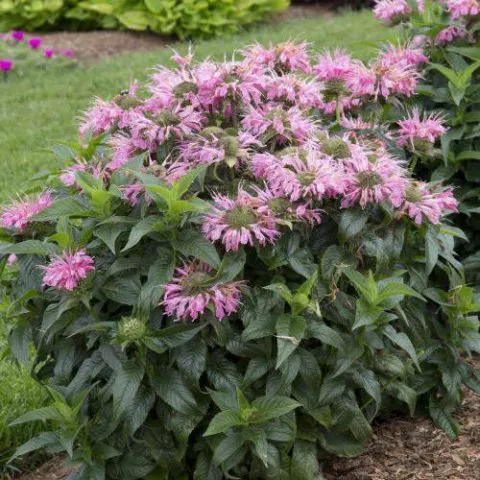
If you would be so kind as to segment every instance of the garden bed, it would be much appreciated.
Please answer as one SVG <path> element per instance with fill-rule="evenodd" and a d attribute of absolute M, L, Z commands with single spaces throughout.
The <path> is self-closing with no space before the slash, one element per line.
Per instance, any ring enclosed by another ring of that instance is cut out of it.
<path fill-rule="evenodd" d="M 57 32 L 40 34 L 46 44 L 57 50 L 68 48 L 74 51 L 80 60 L 95 60 L 108 56 L 137 51 L 150 51 L 170 45 L 176 42 L 176 38 L 143 32 L 113 31 L 90 31 L 88 32 Z M 271 22 L 277 22 L 289 19 L 305 19 L 313 16 L 332 15 L 332 6 L 311 4 L 313 5 L 306 5 L 291 6 L 288 10 L 275 16 Z"/>
<path fill-rule="evenodd" d="M 371 441 L 365 453 L 357 458 L 337 460 L 325 469 L 325 479 L 330 480 L 426 480 L 434 479 L 449 480 L 472 480 L 478 477 L 480 469 L 480 397 L 465 389 L 465 399 L 462 406 L 454 416 L 463 428 L 457 440 L 451 441 L 443 431 L 435 427 L 429 419 L 398 417 L 377 424 Z M 36 472 L 23 475 L 19 480 L 62 480 L 68 477 L 70 470 L 62 466 L 62 460 L 55 457 Z M 476 358 L 472 363 L 480 370 L 480 359 Z"/>

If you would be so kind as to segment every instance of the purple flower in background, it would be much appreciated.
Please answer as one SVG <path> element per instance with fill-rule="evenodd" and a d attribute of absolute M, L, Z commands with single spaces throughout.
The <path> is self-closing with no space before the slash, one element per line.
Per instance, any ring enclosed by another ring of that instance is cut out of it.
<path fill-rule="evenodd" d="M 38 49 L 41 45 L 42 43 L 42 39 L 38 37 L 33 37 L 28 40 L 28 44 L 30 48 L 34 49 Z"/>
<path fill-rule="evenodd" d="M 45 48 L 43 52 L 44 57 L 48 59 L 52 58 L 54 55 L 54 50 L 51 48 Z"/>
<path fill-rule="evenodd" d="M 0 70 L 4 72 L 5 73 L 7 73 L 12 69 L 13 65 L 13 61 L 9 59 L 0 59 Z"/>
<path fill-rule="evenodd" d="M 74 58 L 75 56 L 75 55 L 72 49 L 68 48 L 66 48 L 61 50 L 60 51 L 60 55 L 67 58 Z"/>
<path fill-rule="evenodd" d="M 11 33 L 11 37 L 18 42 L 22 42 L 24 40 L 25 34 L 23 31 L 12 31 Z"/>

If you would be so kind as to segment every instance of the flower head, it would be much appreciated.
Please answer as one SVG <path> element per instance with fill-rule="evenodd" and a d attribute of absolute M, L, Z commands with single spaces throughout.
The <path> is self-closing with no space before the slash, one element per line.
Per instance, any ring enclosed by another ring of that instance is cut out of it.
<path fill-rule="evenodd" d="M 467 32 L 465 28 L 456 26 L 449 26 L 442 30 L 436 35 L 435 39 L 435 43 L 440 45 L 444 45 L 452 42 L 456 39 L 464 38 L 467 36 Z"/>
<path fill-rule="evenodd" d="M 372 203 L 381 203 L 388 201 L 395 207 L 399 207 L 403 201 L 406 185 L 406 179 L 402 176 L 403 170 L 398 161 L 386 154 L 379 155 L 362 152 L 356 149 L 350 161 L 344 161 L 345 171 L 347 178 L 341 204 L 342 208 L 349 207 L 357 203 L 363 208 Z"/>
<path fill-rule="evenodd" d="M 18 230 L 22 232 L 31 224 L 31 217 L 39 213 L 51 205 L 53 201 L 51 193 L 48 190 L 38 195 L 14 202 L 3 209 L 0 218 L 0 225 L 5 228 L 9 229 Z"/>
<path fill-rule="evenodd" d="M 419 111 L 416 107 L 406 119 L 397 122 L 399 126 L 397 142 L 398 146 L 405 146 L 409 145 L 412 149 L 423 150 L 428 150 L 435 140 L 446 132 L 442 118 L 438 115 L 434 114 L 422 118 Z"/>
<path fill-rule="evenodd" d="M 21 31 L 12 31 L 11 34 L 12 39 L 13 39 L 18 42 L 22 42 L 24 40 L 25 36 L 25 32 Z"/>
<path fill-rule="evenodd" d="M 374 8 L 374 13 L 377 18 L 387 23 L 396 23 L 403 20 L 407 15 L 411 13 L 412 9 L 411 8 L 406 0 L 376 0 L 376 4 Z"/>
<path fill-rule="evenodd" d="M 474 16 L 480 14 L 480 4 L 478 0 L 447 0 L 447 11 L 451 14 L 453 21 L 463 16 Z"/>
<path fill-rule="evenodd" d="M 0 70 L 4 72 L 4 73 L 8 73 L 13 67 L 13 61 L 9 59 L 0 59 Z"/>
<path fill-rule="evenodd" d="M 48 59 L 51 59 L 54 55 L 54 50 L 51 48 L 45 48 L 43 52 L 43 56 Z"/>
<path fill-rule="evenodd" d="M 35 50 L 39 48 L 40 47 L 42 43 L 42 39 L 38 37 L 33 37 L 28 40 L 28 44 L 30 48 Z"/>
<path fill-rule="evenodd" d="M 227 251 L 237 251 L 241 245 L 258 243 L 263 246 L 274 242 L 280 234 L 277 228 L 277 220 L 272 213 L 258 198 L 251 195 L 240 187 L 236 199 L 232 199 L 220 194 L 213 194 L 214 205 L 210 213 L 205 214 L 202 226 L 203 234 L 211 241 L 221 240 Z"/>
<path fill-rule="evenodd" d="M 416 181 L 412 181 L 405 191 L 405 200 L 401 209 L 420 226 L 426 217 L 432 224 L 438 224 L 442 216 L 450 212 L 457 212 L 457 203 L 450 189 L 436 190 L 432 189 L 425 183 Z"/>
<path fill-rule="evenodd" d="M 86 278 L 88 273 L 95 270 L 93 258 L 86 254 L 85 250 L 80 249 L 74 252 L 65 252 L 60 255 L 54 256 L 52 260 L 48 266 L 42 267 L 45 272 L 43 279 L 43 285 L 71 291 L 77 287 L 80 281 Z"/>
<path fill-rule="evenodd" d="M 66 58 L 73 59 L 75 56 L 75 54 L 73 50 L 69 48 L 65 48 L 60 50 L 60 55 Z"/>
<path fill-rule="evenodd" d="M 195 320 L 200 316 L 204 314 L 206 309 L 211 306 L 214 310 L 215 317 L 220 320 L 236 311 L 240 304 L 242 281 L 234 281 L 220 283 L 216 282 L 208 265 L 199 261 L 192 261 L 176 269 L 176 275 L 171 282 L 165 286 L 163 304 L 166 314 L 175 316 L 177 320 L 184 320 L 188 318 Z"/>

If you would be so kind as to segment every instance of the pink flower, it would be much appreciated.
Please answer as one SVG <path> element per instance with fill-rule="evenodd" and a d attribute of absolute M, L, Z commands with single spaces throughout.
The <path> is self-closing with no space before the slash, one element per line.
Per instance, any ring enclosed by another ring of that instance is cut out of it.
<path fill-rule="evenodd" d="M 83 137 L 89 131 L 96 135 L 107 132 L 112 129 L 121 117 L 123 113 L 122 108 L 113 102 L 107 102 L 99 98 L 97 98 L 93 107 L 85 113 L 82 119 L 80 129 L 80 133 Z"/>
<path fill-rule="evenodd" d="M 269 209 L 264 206 L 258 198 L 252 196 L 240 188 L 236 199 L 231 199 L 220 194 L 213 194 L 214 205 L 211 212 L 204 215 L 202 229 L 205 236 L 213 242 L 221 239 L 227 251 L 237 251 L 241 245 L 252 245 L 256 242 L 263 246 L 276 240 L 280 233 L 277 229 L 277 220 Z"/>
<path fill-rule="evenodd" d="M 266 69 L 274 69 L 281 73 L 285 73 L 293 71 L 301 71 L 307 73 L 311 70 L 308 52 L 308 43 L 304 43 L 296 44 L 292 42 L 286 42 L 274 46 L 270 45 L 268 49 L 259 44 L 256 44 L 246 48 L 242 52 L 245 58 L 247 64 L 265 68 Z"/>
<path fill-rule="evenodd" d="M 65 48 L 60 50 L 60 55 L 66 58 L 72 59 L 76 56 L 75 55 L 72 49 L 68 48 Z"/>
<path fill-rule="evenodd" d="M 61 255 L 54 256 L 49 265 L 42 267 L 45 271 L 43 279 L 43 285 L 71 291 L 76 288 L 80 281 L 86 278 L 88 273 L 95 270 L 93 258 L 86 254 L 85 250 L 82 249 L 75 252 L 65 252 Z"/>
<path fill-rule="evenodd" d="M 154 149 L 171 138 L 182 139 L 186 136 L 201 131 L 205 118 L 202 114 L 197 112 L 191 107 L 184 107 L 178 106 L 173 109 L 160 111 L 153 119 L 139 112 L 133 113 L 128 121 L 128 126 L 131 132 L 132 142 L 138 149 Z"/>
<path fill-rule="evenodd" d="M 402 210 L 419 225 L 422 224 L 425 216 L 432 224 L 438 224 L 442 216 L 449 212 L 457 212 L 457 203 L 450 189 L 440 190 L 431 190 L 428 185 L 422 182 L 412 181 L 406 190 L 405 199 Z"/>
<path fill-rule="evenodd" d="M 422 49 L 413 47 L 408 45 L 404 47 L 396 47 L 390 44 L 385 51 L 380 54 L 379 58 L 383 67 L 389 67 L 401 63 L 407 66 L 417 66 L 428 61 L 428 57 L 424 54 Z"/>
<path fill-rule="evenodd" d="M 41 45 L 42 43 L 42 39 L 38 37 L 33 37 L 28 40 L 28 44 L 30 48 L 34 49 L 38 49 Z"/>
<path fill-rule="evenodd" d="M 342 208 L 350 207 L 357 203 L 359 203 L 363 209 L 370 203 L 380 203 L 388 201 L 395 207 L 399 207 L 403 200 L 406 187 L 406 179 L 402 176 L 404 169 L 396 160 L 385 154 L 381 154 L 378 158 L 374 155 L 368 155 L 355 150 L 355 153 L 350 160 L 344 161 L 345 171 L 347 175 L 347 179 L 341 204 Z"/>
<path fill-rule="evenodd" d="M 352 60 L 351 56 L 341 50 L 335 50 L 333 53 L 327 52 L 318 57 L 317 64 L 313 66 L 313 72 L 318 79 L 323 81 L 338 80 L 346 80 L 351 73 L 356 62 Z"/>
<path fill-rule="evenodd" d="M 83 164 L 75 164 L 64 169 L 62 173 L 59 176 L 60 181 L 66 186 L 71 187 L 75 185 L 75 174 L 78 172 L 82 172 L 87 169 L 87 165 Z"/>
<path fill-rule="evenodd" d="M 443 119 L 438 115 L 432 114 L 422 119 L 418 108 L 414 108 L 407 118 L 396 123 L 399 125 L 397 144 L 400 146 L 410 145 L 412 149 L 425 147 L 424 143 L 433 144 L 435 140 L 446 132 L 446 129 L 443 125 Z"/>
<path fill-rule="evenodd" d="M 314 81 L 310 80 L 306 80 L 296 75 L 292 74 L 280 75 L 273 74 L 266 83 L 264 88 L 268 100 L 281 102 L 287 105 L 293 106 L 296 105 L 300 107 L 312 108 L 317 107 L 322 103 L 320 93 L 320 85 Z"/>
<path fill-rule="evenodd" d="M 121 188 L 123 196 L 128 203 L 132 206 L 137 205 L 140 201 L 143 195 L 148 205 L 151 201 L 151 199 L 146 193 L 145 186 L 140 183 L 134 183 L 124 186 Z"/>
<path fill-rule="evenodd" d="M 107 165 L 106 168 L 111 171 L 118 170 L 131 160 L 137 151 L 137 147 L 134 143 L 132 138 L 126 135 L 120 133 L 115 135 L 114 135 L 109 139 L 108 144 L 112 149 L 113 153 L 111 160 Z"/>
<path fill-rule="evenodd" d="M 7 265 L 10 266 L 11 266 L 16 263 L 18 259 L 16 255 L 14 254 L 10 254 L 7 259 Z"/>
<path fill-rule="evenodd" d="M 451 15 L 453 20 L 455 20 L 462 16 L 474 16 L 480 14 L 480 3 L 476 0 L 447 0 L 447 10 Z"/>
<path fill-rule="evenodd" d="M 265 178 L 269 187 L 275 194 L 287 197 L 294 201 L 301 199 L 310 200 L 314 199 L 319 200 L 326 196 L 334 196 L 343 190 L 343 180 L 341 172 L 335 168 L 331 159 L 318 151 L 307 149 L 309 150 L 286 154 L 279 158 L 267 153 L 254 155 L 252 159 L 252 170 L 256 177 Z"/>
<path fill-rule="evenodd" d="M 43 52 L 44 57 L 48 59 L 51 59 L 54 55 L 54 50 L 51 48 L 45 48 Z"/>
<path fill-rule="evenodd" d="M 315 124 L 311 117 L 304 114 L 302 110 L 296 106 L 285 110 L 281 107 L 267 105 L 258 108 L 250 107 L 250 109 L 242 121 L 242 125 L 245 130 L 255 136 L 265 136 L 277 139 L 277 143 L 282 144 L 288 141 L 295 141 L 299 143 L 305 142 L 315 131 Z"/>
<path fill-rule="evenodd" d="M 22 31 L 12 31 L 11 34 L 12 39 L 13 39 L 18 42 L 22 42 L 23 41 L 25 37 L 25 33 Z"/>
<path fill-rule="evenodd" d="M 14 202 L 8 206 L 4 208 L 0 217 L 0 225 L 5 228 L 17 230 L 22 232 L 30 225 L 32 217 L 50 206 L 53 202 L 53 200 L 50 192 L 48 190 L 38 195 Z"/>
<path fill-rule="evenodd" d="M 376 4 L 374 8 L 374 13 L 377 18 L 387 23 L 395 23 L 403 18 L 412 12 L 412 10 L 408 4 L 406 0 L 376 0 Z"/>
<path fill-rule="evenodd" d="M 365 130 L 372 129 L 373 127 L 373 123 L 364 121 L 361 117 L 353 118 L 349 118 L 344 116 L 341 119 L 340 125 L 344 128 L 348 130 Z"/>
<path fill-rule="evenodd" d="M 5 73 L 7 73 L 12 69 L 13 65 L 13 61 L 9 59 L 0 59 L 0 70 L 4 72 Z"/>
<path fill-rule="evenodd" d="M 437 44 L 444 45 L 450 43 L 456 39 L 465 38 L 467 35 L 465 28 L 456 26 L 449 26 L 438 33 L 435 38 L 435 43 Z"/>
<path fill-rule="evenodd" d="M 240 131 L 237 136 L 229 135 L 225 130 L 213 127 L 207 134 L 208 128 L 201 134 L 185 140 L 179 144 L 178 158 L 169 164 L 166 176 L 169 182 L 177 179 L 184 175 L 188 171 L 201 165 L 211 165 L 217 163 L 224 162 L 231 168 L 238 167 L 244 163 L 248 157 L 251 149 L 254 146 L 261 147 L 263 144 L 249 133 Z"/>
<path fill-rule="evenodd" d="M 224 283 L 216 283 L 209 266 L 201 261 L 192 261 L 175 270 L 177 275 L 170 283 L 165 286 L 163 305 L 167 314 L 176 317 L 176 321 L 190 318 L 195 321 L 207 308 L 212 307 L 215 313 L 215 317 L 220 320 L 238 310 L 241 297 L 241 289 L 245 282 L 240 281 L 232 281 Z"/>

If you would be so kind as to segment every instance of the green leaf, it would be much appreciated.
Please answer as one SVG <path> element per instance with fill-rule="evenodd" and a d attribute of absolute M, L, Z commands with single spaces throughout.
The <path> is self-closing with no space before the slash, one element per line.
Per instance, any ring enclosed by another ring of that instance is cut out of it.
<path fill-rule="evenodd" d="M 356 302 L 355 320 L 352 327 L 352 331 L 364 326 L 374 325 L 377 321 L 383 312 L 383 308 L 370 304 L 361 299 Z"/>
<path fill-rule="evenodd" d="M 249 419 L 250 423 L 264 423 L 270 420 L 280 417 L 301 406 L 300 403 L 288 397 L 280 396 L 265 396 L 257 398 L 252 402 L 252 406 L 255 410 Z"/>
<path fill-rule="evenodd" d="M 187 229 L 178 233 L 177 239 L 174 243 L 174 247 L 184 255 L 188 257 L 191 256 L 200 259 L 215 268 L 220 266 L 220 258 L 213 244 L 208 240 L 198 231 L 191 229 Z"/>
<path fill-rule="evenodd" d="M 370 271 L 369 277 L 366 277 L 359 272 L 351 268 L 347 268 L 343 270 L 344 275 L 348 277 L 348 278 L 354 286 L 357 291 L 368 303 L 372 304 L 376 304 L 378 293 L 378 289 L 377 285 Z"/>
<path fill-rule="evenodd" d="M 405 333 L 401 332 L 397 332 L 391 325 L 387 325 L 384 330 L 384 334 L 395 344 L 397 345 L 408 353 L 418 370 L 421 371 L 416 351 L 414 346 L 409 338 Z"/>
<path fill-rule="evenodd" d="M 296 439 L 293 449 L 292 459 L 290 475 L 290 480 L 304 480 L 321 479 L 320 472 L 320 466 L 318 460 L 318 452 L 315 443 L 309 442 L 300 439 Z"/>
<path fill-rule="evenodd" d="M 140 242 L 141 239 L 146 235 L 155 231 L 157 231 L 161 228 L 162 224 L 160 217 L 156 216 L 151 216 L 143 219 L 137 224 L 132 228 L 128 241 L 122 251 L 125 251 L 131 248 Z"/>
<path fill-rule="evenodd" d="M 377 304 L 382 302 L 392 297 L 399 296 L 409 296 L 417 298 L 421 300 L 425 301 L 424 297 L 418 293 L 412 288 L 407 285 L 400 282 L 391 282 L 386 285 L 380 289 L 376 302 Z"/>
<path fill-rule="evenodd" d="M 139 360 L 131 360 L 124 363 L 116 373 L 112 389 L 113 397 L 113 419 L 118 420 L 127 412 L 132 408 L 134 400 L 139 388 L 144 375 L 144 366 Z"/>
<path fill-rule="evenodd" d="M 429 404 L 429 413 L 432 419 L 437 426 L 443 430 L 453 441 L 457 438 L 460 431 L 460 428 L 456 421 L 453 419 L 449 411 L 438 402 L 434 398 L 431 394 Z"/>
<path fill-rule="evenodd" d="M 236 454 L 242 448 L 244 444 L 244 440 L 243 435 L 239 432 L 234 432 L 222 440 L 215 449 L 214 452 L 212 462 L 213 460 L 214 465 L 219 465 L 223 463 Z"/>
<path fill-rule="evenodd" d="M 56 420 L 60 421 L 62 418 L 60 414 L 56 408 L 52 406 L 44 407 L 39 409 L 33 410 L 22 415 L 9 424 L 12 426 L 36 421 L 40 421 L 45 422 L 48 420 Z"/>
<path fill-rule="evenodd" d="M 431 228 L 429 228 L 425 236 L 425 248 L 426 266 L 425 268 L 427 276 L 431 274 L 437 263 L 440 252 L 440 250 L 437 239 L 437 233 Z"/>
<path fill-rule="evenodd" d="M 184 379 L 178 371 L 164 368 L 155 375 L 151 377 L 151 383 L 157 394 L 161 399 L 175 410 L 185 415 L 191 415 L 196 416 L 199 412 L 196 400 Z"/>
<path fill-rule="evenodd" d="M 280 316 L 276 324 L 277 340 L 277 351 L 278 349 L 276 368 L 278 369 L 295 350 L 303 339 L 306 328 L 306 322 L 303 317 L 285 314 Z"/>
<path fill-rule="evenodd" d="M 368 214 L 359 208 L 350 209 L 343 211 L 340 218 L 339 229 L 339 235 L 343 240 L 347 240 L 356 235 L 360 233 L 365 226 L 368 220 Z"/>
<path fill-rule="evenodd" d="M 400 382 L 393 382 L 389 389 L 395 397 L 404 402 L 409 406 L 410 415 L 413 416 L 415 412 L 417 397 L 417 392 L 405 384 Z"/>
<path fill-rule="evenodd" d="M 225 410 L 215 415 L 211 421 L 207 429 L 203 435 L 205 437 L 219 434 L 220 433 L 224 433 L 231 428 L 237 426 L 243 426 L 247 424 L 245 420 L 243 420 L 239 412 L 234 410 Z"/>
<path fill-rule="evenodd" d="M 323 278 L 330 281 L 333 277 L 335 270 L 342 264 L 342 260 L 343 256 L 342 251 L 337 245 L 330 245 L 326 250 L 322 257 L 320 265 L 321 265 L 321 273 Z"/>
<path fill-rule="evenodd" d="M 344 342 L 342 338 L 338 332 L 332 328 L 323 323 L 313 323 L 313 322 L 308 325 L 308 330 L 310 335 L 324 343 L 332 346 L 338 349 L 344 348 Z"/>
<path fill-rule="evenodd" d="M 242 271 L 244 267 L 246 260 L 246 255 L 244 249 L 240 249 L 236 252 L 231 252 L 224 255 L 223 257 L 215 278 L 217 282 L 222 283 L 228 282 L 234 280 Z"/>
<path fill-rule="evenodd" d="M 36 450 L 46 447 L 53 446 L 58 444 L 58 439 L 57 435 L 52 432 L 43 432 L 34 437 L 19 447 L 18 448 L 15 453 L 10 459 L 9 462 L 19 457 Z"/>
<path fill-rule="evenodd" d="M 138 274 L 122 277 L 120 276 L 109 279 L 107 283 L 103 285 L 102 292 L 111 300 L 124 305 L 134 305 L 137 303 L 141 289 L 141 284 Z"/>
<path fill-rule="evenodd" d="M 381 402 L 381 387 L 373 371 L 364 368 L 360 368 L 352 374 L 352 380 L 366 392 L 371 397 L 375 400 L 378 407 Z"/>
<path fill-rule="evenodd" d="M 72 197 L 68 197 L 63 199 L 55 200 L 51 206 L 43 210 L 32 218 L 33 220 L 42 222 L 49 221 L 53 221 L 65 216 L 66 217 L 95 217 L 95 212 L 93 212 L 90 206 L 85 205 L 79 198 Z"/>
<path fill-rule="evenodd" d="M 112 224 L 106 224 L 101 226 L 97 228 L 95 232 L 95 236 L 99 238 L 106 244 L 113 254 L 117 253 L 116 252 L 115 245 L 117 238 L 129 227 L 125 224 L 119 223 Z"/>
<path fill-rule="evenodd" d="M 0 255 L 7 254 L 15 254 L 38 255 L 52 255 L 61 253 L 61 249 L 56 245 L 52 243 L 49 243 L 38 240 L 27 240 L 16 244 L 4 243 L 0 243 Z"/>
<path fill-rule="evenodd" d="M 282 283 L 274 283 L 276 284 L 271 284 L 264 287 L 263 288 L 270 291 L 277 293 L 280 297 L 290 305 L 293 303 L 293 296 L 287 285 L 286 285 Z"/>

